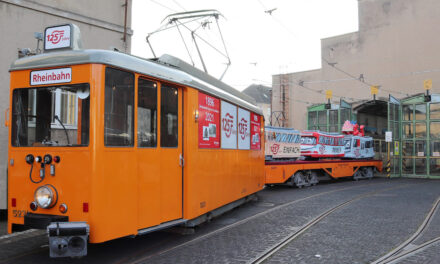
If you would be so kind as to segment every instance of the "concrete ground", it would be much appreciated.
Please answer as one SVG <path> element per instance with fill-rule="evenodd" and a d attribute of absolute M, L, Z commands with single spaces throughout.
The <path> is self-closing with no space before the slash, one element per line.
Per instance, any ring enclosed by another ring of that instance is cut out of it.
<path fill-rule="evenodd" d="M 263 252 L 325 211 L 337 205 L 354 198 L 359 198 L 329 215 L 267 260 L 268 263 L 366 263 L 376 260 L 412 235 L 422 222 L 435 201 L 440 195 L 440 181 L 415 179 L 390 179 L 376 178 L 370 181 L 366 180 L 357 182 L 342 180 L 320 184 L 314 187 L 299 189 L 278 186 L 267 188 L 258 194 L 259 200 L 248 203 L 196 228 L 196 232 L 191 235 L 183 235 L 170 232 L 157 232 L 134 238 L 124 238 L 89 246 L 89 255 L 80 259 L 48 259 L 47 239 L 43 231 L 34 231 L 17 235 L 11 238 L 0 237 L 0 263 L 56 263 L 60 262 L 93 263 L 248 263 Z M 405 260 L 405 263 L 440 263 L 440 257 L 437 250 L 440 245 L 434 246 Z M 437 225 L 440 221 L 440 213 L 436 213 L 431 225 L 415 243 L 421 243 L 440 235 L 440 229 Z"/>

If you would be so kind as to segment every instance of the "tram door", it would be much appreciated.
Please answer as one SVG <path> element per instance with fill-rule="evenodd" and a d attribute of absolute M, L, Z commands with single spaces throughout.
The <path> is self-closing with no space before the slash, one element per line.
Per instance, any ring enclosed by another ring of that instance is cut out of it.
<path fill-rule="evenodd" d="M 182 89 L 163 84 L 161 85 L 160 136 L 160 145 L 161 151 L 160 155 L 161 175 L 161 210 L 162 222 L 182 218 L 182 181 L 183 151 L 182 126 Z"/>
<path fill-rule="evenodd" d="M 139 228 L 147 227 L 182 218 L 182 169 L 181 165 L 182 145 L 182 89 L 177 87 L 145 79 L 139 77 L 138 82 L 137 127 L 138 146 L 137 150 L 139 206 Z"/>

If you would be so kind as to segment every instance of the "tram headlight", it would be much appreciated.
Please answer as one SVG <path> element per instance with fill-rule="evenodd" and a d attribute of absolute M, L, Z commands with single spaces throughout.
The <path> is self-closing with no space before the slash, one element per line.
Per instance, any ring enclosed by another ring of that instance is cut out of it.
<path fill-rule="evenodd" d="M 56 203 L 58 198 L 56 189 L 51 185 L 45 185 L 36 189 L 34 196 L 34 199 L 38 206 L 38 207 L 46 209 L 49 208 L 53 207 Z"/>

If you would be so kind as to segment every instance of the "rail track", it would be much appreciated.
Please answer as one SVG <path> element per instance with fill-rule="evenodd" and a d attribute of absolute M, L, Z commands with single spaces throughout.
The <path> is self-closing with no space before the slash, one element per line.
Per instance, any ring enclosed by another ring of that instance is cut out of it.
<path fill-rule="evenodd" d="M 431 209 L 420 226 L 412 236 L 395 248 L 383 256 L 372 263 L 373 264 L 378 264 L 393 263 L 399 260 L 401 260 L 407 257 L 413 253 L 419 252 L 431 246 L 437 242 L 440 241 L 440 237 L 435 238 L 422 244 L 409 249 L 404 249 L 409 245 L 416 240 L 422 236 L 424 232 L 429 226 L 432 220 L 439 208 L 440 202 L 440 196 L 434 203 Z"/>
<path fill-rule="evenodd" d="M 339 204 L 335 206 L 324 212 L 307 223 L 298 230 L 290 234 L 282 240 L 277 243 L 255 258 L 248 262 L 250 264 L 256 264 L 263 263 L 272 256 L 291 242 L 303 234 L 309 229 L 318 223 L 329 215 L 342 208 L 356 201 L 376 194 L 382 192 L 396 189 L 405 187 L 408 184 L 404 184 L 396 186 L 389 188 L 381 189 L 357 196 L 349 200 Z"/>
<path fill-rule="evenodd" d="M 135 264 L 143 262 L 155 256 L 161 255 L 176 249 L 183 247 L 210 237 L 216 234 L 223 232 L 232 228 L 246 223 L 249 221 L 265 215 L 269 214 L 274 211 L 291 205 L 297 203 L 313 198 L 341 191 L 348 190 L 372 185 L 375 183 L 368 183 L 368 184 L 357 186 L 352 186 L 343 188 L 339 188 L 334 190 L 324 192 L 312 195 L 292 201 L 276 206 L 270 209 L 256 214 L 252 216 L 229 225 L 211 232 L 178 245 L 174 247 L 169 248 L 157 253 L 141 257 L 137 259 L 130 261 L 126 259 L 117 261 L 114 264 L 124 263 Z M 137 255 L 141 255 L 141 253 Z"/>
<path fill-rule="evenodd" d="M 118 258 L 113 261 L 114 264 L 123 263 L 137 263 L 142 262 L 149 259 L 154 256 L 160 255 L 182 247 L 210 237 L 216 234 L 223 232 L 227 230 L 245 223 L 251 220 L 268 214 L 274 211 L 291 205 L 300 202 L 310 199 L 329 194 L 337 192 L 359 188 L 375 184 L 376 183 L 366 183 L 368 184 L 357 185 L 344 187 L 311 195 L 295 200 L 284 203 L 274 207 L 268 210 L 258 213 L 252 216 L 234 223 L 215 230 L 180 244 L 162 250 L 145 256 L 145 255 L 151 248 L 150 246 L 147 251 L 145 249 L 135 252 L 128 257 Z M 7 258 L 0 259 L 0 263 L 11 263 L 16 262 L 23 258 L 27 257 L 33 254 L 40 253 L 44 251 L 47 251 L 47 247 L 43 246 L 39 248 L 35 248 Z M 11 235 L 6 235 L 8 236 L 4 236 L 5 239 Z M 161 241 L 160 244 L 164 244 Z"/>

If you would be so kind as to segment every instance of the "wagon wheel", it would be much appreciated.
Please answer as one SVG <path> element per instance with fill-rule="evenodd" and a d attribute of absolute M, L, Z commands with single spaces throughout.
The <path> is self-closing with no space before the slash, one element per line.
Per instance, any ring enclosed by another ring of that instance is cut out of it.
<path fill-rule="evenodd" d="M 365 169 L 364 172 L 364 177 L 368 179 L 372 179 L 374 175 L 373 168 L 369 167 Z"/>
<path fill-rule="evenodd" d="M 362 178 L 363 178 L 363 173 L 362 175 L 361 169 L 358 169 L 353 175 L 353 180 L 357 181 Z"/>
<path fill-rule="evenodd" d="M 315 171 L 311 171 L 309 177 L 309 181 L 310 185 L 314 186 L 317 185 L 318 181 L 319 182 L 317 173 Z"/>
<path fill-rule="evenodd" d="M 299 188 L 302 188 L 306 183 L 305 178 L 302 172 L 298 172 L 294 174 L 293 179 L 294 184 Z"/>

